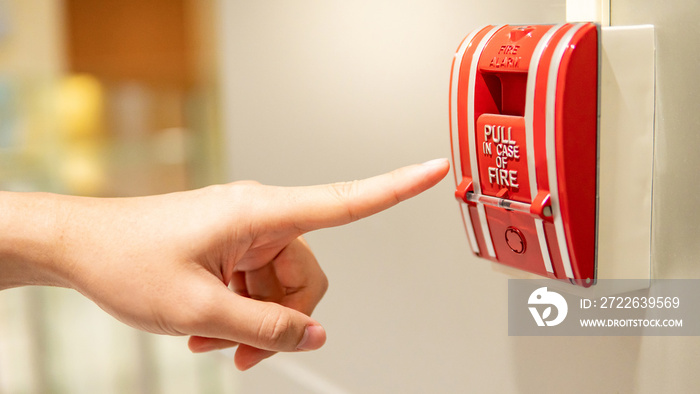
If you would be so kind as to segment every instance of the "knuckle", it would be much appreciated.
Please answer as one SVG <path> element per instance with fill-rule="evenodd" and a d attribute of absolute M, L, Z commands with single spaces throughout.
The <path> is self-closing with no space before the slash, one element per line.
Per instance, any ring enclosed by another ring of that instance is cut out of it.
<path fill-rule="evenodd" d="M 218 196 L 227 206 L 235 214 L 243 212 L 253 212 L 260 209 L 259 206 L 261 201 L 267 198 L 267 194 L 270 187 L 263 185 L 256 181 L 239 181 L 221 186 L 221 192 Z"/>
<path fill-rule="evenodd" d="M 331 188 L 334 193 L 338 199 L 344 201 L 353 197 L 357 192 L 358 184 L 358 180 L 353 181 L 339 182 L 331 184 Z"/>
<path fill-rule="evenodd" d="M 230 183 L 213 185 L 205 187 L 203 190 L 207 190 L 214 195 L 225 198 L 228 197 L 234 197 L 253 192 L 265 186 L 254 180 L 243 180 Z"/>
<path fill-rule="evenodd" d="M 355 180 L 355 181 L 342 182 L 331 184 L 329 190 L 330 194 L 334 197 L 340 206 L 344 207 L 347 211 L 347 216 L 350 221 L 356 221 L 360 218 L 353 206 L 353 202 L 359 191 L 359 181 Z"/>
<path fill-rule="evenodd" d="M 323 297 L 326 293 L 329 287 L 329 281 L 325 273 L 322 273 L 319 282 L 320 282 L 319 287 L 320 296 Z"/>
<path fill-rule="evenodd" d="M 263 312 L 263 317 L 260 324 L 258 332 L 258 339 L 260 343 L 272 350 L 294 350 L 296 344 L 292 338 L 293 332 L 293 325 L 291 317 L 288 312 L 280 308 L 267 307 Z"/>
<path fill-rule="evenodd" d="M 242 198 L 248 197 L 259 191 L 263 186 L 259 182 L 250 180 L 252 181 L 240 181 L 225 185 L 226 189 L 226 193 L 232 201 L 236 201 Z"/>

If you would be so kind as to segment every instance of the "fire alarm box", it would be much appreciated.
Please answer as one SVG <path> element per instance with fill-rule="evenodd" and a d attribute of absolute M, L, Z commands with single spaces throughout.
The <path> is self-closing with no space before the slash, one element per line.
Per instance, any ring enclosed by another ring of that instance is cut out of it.
<path fill-rule="evenodd" d="M 593 23 L 566 23 L 561 25 L 485 26 L 472 31 L 461 43 L 453 61 L 450 90 L 450 132 L 457 199 L 471 249 L 477 256 L 508 267 L 590 288 L 600 278 L 650 279 L 651 199 L 654 117 L 654 26 L 601 27 Z"/>
<path fill-rule="evenodd" d="M 540 275 L 569 281 L 582 286 L 590 286 L 596 280 L 596 233 L 599 59 L 599 27 L 592 23 L 520 26 L 487 26 L 473 31 L 459 47 L 453 64 L 450 107 L 453 158 L 457 184 L 455 195 L 459 202 L 472 251 L 480 257 Z"/>

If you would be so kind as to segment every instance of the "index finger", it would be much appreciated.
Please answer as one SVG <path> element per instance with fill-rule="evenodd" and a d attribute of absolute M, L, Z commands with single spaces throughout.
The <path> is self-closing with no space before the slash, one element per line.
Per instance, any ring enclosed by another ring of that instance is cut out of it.
<path fill-rule="evenodd" d="M 421 164 L 404 167 L 385 174 L 361 180 L 323 185 L 293 188 L 288 188 L 284 194 L 287 202 L 282 210 L 277 212 L 302 232 L 306 232 L 322 228 L 337 226 L 349 223 L 377 213 L 415 196 L 437 184 L 449 172 L 449 161 L 445 159 L 436 159 Z"/>

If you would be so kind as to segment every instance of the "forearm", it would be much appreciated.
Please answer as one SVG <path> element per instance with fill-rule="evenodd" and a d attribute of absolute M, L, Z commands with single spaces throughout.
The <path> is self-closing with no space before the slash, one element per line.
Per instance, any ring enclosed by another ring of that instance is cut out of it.
<path fill-rule="evenodd" d="M 50 285 L 65 286 L 65 269 L 62 265 L 63 245 L 61 241 L 63 232 L 61 223 L 65 223 L 65 206 L 62 202 L 64 196 L 42 193 L 24 193 L 0 192 L 0 289 L 29 285 Z"/>
<path fill-rule="evenodd" d="M 449 165 L 445 159 L 407 167 L 362 181 L 298 188 L 281 188 L 243 182 L 157 196 L 117 199 L 84 198 L 49 194 L 0 192 L 0 289 L 28 285 L 51 285 L 74 288 L 126 324 L 150 332 L 174 335 L 191 335 L 190 348 L 194 351 L 205 351 L 239 344 L 235 361 L 238 368 L 247 369 L 277 351 L 317 350 L 325 341 L 325 330 L 309 316 L 325 291 L 327 280 L 309 247 L 299 238 L 303 233 L 326 227 L 346 224 L 386 209 L 431 187 L 446 175 Z"/>

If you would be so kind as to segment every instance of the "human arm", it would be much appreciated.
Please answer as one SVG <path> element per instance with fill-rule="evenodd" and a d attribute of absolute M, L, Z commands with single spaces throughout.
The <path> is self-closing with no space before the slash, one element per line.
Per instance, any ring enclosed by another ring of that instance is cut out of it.
<path fill-rule="evenodd" d="M 167 195 L 116 199 L 85 198 L 48 194 L 0 193 L 0 289 L 25 285 L 50 285 L 74 288 L 121 321 L 139 329 L 160 334 L 190 335 L 190 350 L 205 351 L 240 344 L 236 356 L 236 366 L 246 369 L 277 351 L 313 350 L 323 345 L 326 335 L 321 325 L 309 316 L 325 291 L 328 281 L 301 235 L 312 230 L 349 223 L 388 208 L 431 187 L 446 175 L 449 166 L 446 160 L 411 166 L 366 180 L 328 185 L 293 188 L 266 186 L 251 182 L 240 182 Z"/>

